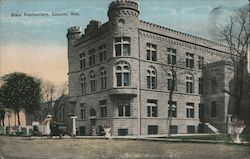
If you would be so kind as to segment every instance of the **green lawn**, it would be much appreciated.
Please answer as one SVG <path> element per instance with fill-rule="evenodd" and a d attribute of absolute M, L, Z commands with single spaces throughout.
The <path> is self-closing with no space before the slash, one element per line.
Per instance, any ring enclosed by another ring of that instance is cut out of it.
<path fill-rule="evenodd" d="M 136 140 L 114 139 L 110 140 L 104 139 L 29 139 L 21 137 L 16 137 L 0 136 L 0 157 L 12 159 L 16 158 L 23 159 L 86 159 L 249 159 L 250 157 L 249 147 L 247 146 L 230 144 L 218 144 L 196 143 L 159 142 L 143 140 Z"/>

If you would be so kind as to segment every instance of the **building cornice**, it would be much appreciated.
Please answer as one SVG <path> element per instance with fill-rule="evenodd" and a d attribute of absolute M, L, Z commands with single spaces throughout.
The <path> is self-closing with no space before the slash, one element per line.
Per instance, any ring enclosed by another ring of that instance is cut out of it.
<path fill-rule="evenodd" d="M 191 42 L 192 41 L 187 41 L 184 39 L 183 39 L 176 37 L 171 37 L 163 33 L 162 34 L 157 32 L 152 31 L 150 30 L 140 29 L 140 36 L 142 36 L 153 39 L 161 41 L 170 43 L 181 46 L 196 50 L 198 50 L 209 53 L 220 56 L 230 55 L 232 54 L 228 51 L 230 50 L 225 50 L 211 47 L 197 43 Z"/>
<path fill-rule="evenodd" d="M 170 38 L 174 38 L 177 40 L 188 42 L 190 43 L 190 42 L 196 45 L 199 45 L 210 48 L 223 51 L 229 50 L 229 47 L 225 45 L 212 41 L 207 39 L 192 35 L 175 30 L 162 26 L 152 23 L 141 20 L 140 23 L 140 29 L 142 30 L 149 31 L 162 35 L 166 35 Z M 196 42 L 191 42 L 191 41 L 195 41 Z M 202 42 L 203 45 L 201 45 Z M 200 44 L 198 44 L 199 42 Z M 219 49 L 216 49 L 217 48 Z"/>

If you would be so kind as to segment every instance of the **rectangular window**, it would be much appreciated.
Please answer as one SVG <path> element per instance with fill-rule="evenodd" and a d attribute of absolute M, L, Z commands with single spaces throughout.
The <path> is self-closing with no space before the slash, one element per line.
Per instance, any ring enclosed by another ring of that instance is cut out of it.
<path fill-rule="evenodd" d="M 147 100 L 147 117 L 157 117 L 157 100 Z"/>
<path fill-rule="evenodd" d="M 115 55 L 118 56 L 130 56 L 130 38 L 128 37 L 117 37 L 119 38 L 115 38 Z"/>
<path fill-rule="evenodd" d="M 96 88 L 95 87 L 95 79 L 92 79 L 90 80 L 91 92 L 95 92 Z"/>
<path fill-rule="evenodd" d="M 99 100 L 99 105 L 106 105 L 107 104 L 107 100 L 101 100 L 100 102 Z"/>
<path fill-rule="evenodd" d="M 122 55 L 122 51 L 121 53 L 122 49 L 121 48 L 121 44 L 116 44 L 115 47 L 116 56 L 121 56 Z"/>
<path fill-rule="evenodd" d="M 157 61 L 157 46 L 153 44 L 149 43 L 147 43 L 147 60 L 153 61 Z"/>
<path fill-rule="evenodd" d="M 186 53 L 186 67 L 189 68 L 194 68 L 194 54 L 190 53 Z"/>
<path fill-rule="evenodd" d="M 148 135 L 154 134 L 158 134 L 158 125 L 148 125 Z"/>
<path fill-rule="evenodd" d="M 100 113 L 101 111 L 100 117 L 107 117 L 107 107 L 106 106 L 102 106 L 101 108 L 100 106 Z"/>
<path fill-rule="evenodd" d="M 214 118 L 217 116 L 217 105 L 215 101 L 214 101 L 212 102 L 211 103 L 211 117 Z"/>
<path fill-rule="evenodd" d="M 199 94 L 203 95 L 204 93 L 204 79 L 203 78 L 199 78 Z"/>
<path fill-rule="evenodd" d="M 117 86 L 122 86 L 122 73 L 116 73 L 117 81 Z"/>
<path fill-rule="evenodd" d="M 204 62 L 204 57 L 200 56 L 198 58 L 198 68 L 201 70 L 203 68 Z"/>
<path fill-rule="evenodd" d="M 155 77 L 151 77 L 152 79 L 152 89 L 156 89 L 156 78 Z"/>
<path fill-rule="evenodd" d="M 130 104 L 126 104 L 125 107 L 125 116 L 130 116 Z"/>
<path fill-rule="evenodd" d="M 186 117 L 189 118 L 194 118 L 194 103 L 188 103 L 190 102 L 186 103 Z"/>
<path fill-rule="evenodd" d="M 186 93 L 194 93 L 194 84 L 193 75 L 191 74 L 187 74 L 186 77 Z"/>
<path fill-rule="evenodd" d="M 177 115 L 177 102 L 176 101 L 172 101 L 172 117 L 175 117 L 176 119 Z M 170 104 L 169 103 L 171 102 L 168 101 L 168 117 L 170 117 L 171 113 Z"/>
<path fill-rule="evenodd" d="M 129 73 L 123 73 L 124 79 L 123 83 L 124 81 L 123 86 L 129 86 L 130 85 L 129 82 Z"/>
<path fill-rule="evenodd" d="M 86 66 L 85 53 L 82 53 L 79 55 L 80 59 L 80 69 L 84 69 Z"/>
<path fill-rule="evenodd" d="M 102 44 L 104 45 L 99 46 L 99 61 L 100 63 L 106 61 L 106 55 L 107 57 L 106 52 L 106 44 Z"/>
<path fill-rule="evenodd" d="M 100 117 L 107 117 L 107 105 L 106 107 L 107 101 L 105 100 L 101 100 L 100 102 L 99 100 L 100 108 Z"/>
<path fill-rule="evenodd" d="M 118 115 L 119 117 L 123 117 L 125 113 L 124 112 L 124 106 L 119 104 L 118 107 Z"/>
<path fill-rule="evenodd" d="M 170 133 L 173 134 L 178 134 L 178 126 L 176 125 L 171 125 L 170 128 Z"/>
<path fill-rule="evenodd" d="M 204 105 L 205 104 L 201 103 L 199 105 L 199 116 L 200 122 L 204 122 L 205 119 L 204 114 Z"/>
<path fill-rule="evenodd" d="M 95 49 L 91 49 L 90 51 L 89 49 L 89 66 L 94 66 L 95 64 Z"/>
<path fill-rule="evenodd" d="M 194 86 L 192 81 L 186 81 L 186 93 L 194 93 Z"/>
<path fill-rule="evenodd" d="M 86 80 L 82 81 L 80 85 L 81 85 L 81 92 L 82 94 L 86 93 L 86 81 L 84 81 Z"/>
<path fill-rule="evenodd" d="M 147 88 L 150 89 L 151 84 L 151 80 L 150 82 L 151 78 L 150 76 L 147 76 Z"/>
<path fill-rule="evenodd" d="M 129 56 L 130 54 L 130 44 L 124 44 L 123 47 L 123 55 L 125 56 Z"/>
<path fill-rule="evenodd" d="M 86 104 L 82 103 L 80 105 L 80 119 L 85 120 L 86 120 L 86 112 L 85 105 Z"/>
<path fill-rule="evenodd" d="M 176 49 L 168 48 L 167 49 L 167 55 L 168 59 L 167 57 L 168 61 L 167 59 L 168 64 L 176 65 Z"/>
<path fill-rule="evenodd" d="M 128 129 L 118 129 L 118 136 L 124 136 L 128 135 Z"/>
<path fill-rule="evenodd" d="M 101 90 L 103 90 L 107 89 L 107 77 L 106 76 L 102 76 L 101 79 Z"/>
<path fill-rule="evenodd" d="M 211 94 L 214 95 L 212 94 L 217 94 L 218 93 L 218 89 L 217 84 L 216 82 L 212 80 L 211 83 Z"/>
<path fill-rule="evenodd" d="M 131 109 L 130 111 L 131 108 L 130 99 L 119 99 L 118 102 L 118 116 L 121 117 L 126 117 L 130 116 L 131 112 L 130 114 Z"/>
<path fill-rule="evenodd" d="M 187 133 L 190 134 L 194 134 L 195 132 L 195 126 L 191 125 L 188 125 L 187 128 Z"/>

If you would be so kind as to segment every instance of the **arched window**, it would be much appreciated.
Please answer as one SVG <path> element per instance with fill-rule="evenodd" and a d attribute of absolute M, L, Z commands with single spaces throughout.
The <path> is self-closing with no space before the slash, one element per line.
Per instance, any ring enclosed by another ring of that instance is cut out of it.
<path fill-rule="evenodd" d="M 194 84 L 193 75 L 189 73 L 187 74 L 186 75 L 186 93 L 194 93 Z"/>
<path fill-rule="evenodd" d="M 96 86 L 95 75 L 94 71 L 90 71 L 89 75 L 90 77 L 90 91 L 92 92 L 96 91 Z"/>
<path fill-rule="evenodd" d="M 84 74 L 81 74 L 80 76 L 80 80 L 81 92 L 82 94 L 86 93 L 86 78 Z"/>
<path fill-rule="evenodd" d="M 101 82 L 100 80 L 101 84 L 101 90 L 103 90 L 107 89 L 107 83 L 106 70 L 103 66 L 100 70 L 100 78 Z"/>
<path fill-rule="evenodd" d="M 176 72 L 172 70 L 173 71 L 169 71 L 168 74 L 167 78 L 168 82 L 168 90 L 170 91 L 173 86 L 173 91 L 177 91 L 177 79 Z"/>
<path fill-rule="evenodd" d="M 147 88 L 150 89 L 156 89 L 156 69 L 154 67 L 150 66 L 147 71 Z"/>
<path fill-rule="evenodd" d="M 118 62 L 115 66 L 116 78 L 116 85 L 119 86 L 130 86 L 130 67 L 128 63 L 124 61 L 122 61 Z"/>

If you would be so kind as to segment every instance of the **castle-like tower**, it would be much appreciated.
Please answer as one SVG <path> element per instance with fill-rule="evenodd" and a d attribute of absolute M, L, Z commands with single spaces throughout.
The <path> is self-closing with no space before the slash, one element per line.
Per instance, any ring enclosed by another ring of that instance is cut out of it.
<path fill-rule="evenodd" d="M 82 33 L 79 27 L 69 27 L 67 36 L 68 40 L 69 76 L 69 93 L 68 97 L 70 113 L 78 116 L 77 121 L 78 135 L 102 135 L 103 127 L 111 125 L 112 135 L 166 135 L 168 132 L 168 124 L 170 112 L 173 117 L 171 128 L 171 133 L 197 133 L 201 119 L 200 114 L 215 111 L 219 114 L 226 115 L 225 111 L 218 113 L 221 107 L 225 108 L 225 104 L 221 104 L 221 100 L 226 100 L 224 94 L 220 94 L 220 98 L 210 97 L 210 88 L 205 90 L 204 82 L 205 78 L 202 73 L 203 66 L 207 61 L 212 62 L 228 59 L 227 47 L 208 40 L 183 33 L 151 23 L 139 20 L 139 14 L 138 3 L 128 0 L 118 0 L 110 3 L 107 14 L 110 20 L 103 24 L 98 21 L 92 20 Z M 177 77 L 173 99 L 173 107 L 172 111 L 168 108 L 169 86 L 172 78 L 171 67 L 175 69 Z M 213 120 L 215 125 L 223 120 L 213 112 L 213 118 L 219 120 Z M 210 114 L 204 118 L 202 122 L 210 122 Z M 204 101 L 210 102 L 205 104 Z M 217 107 L 216 103 L 220 103 Z M 217 69 L 220 65 L 216 66 Z"/>

